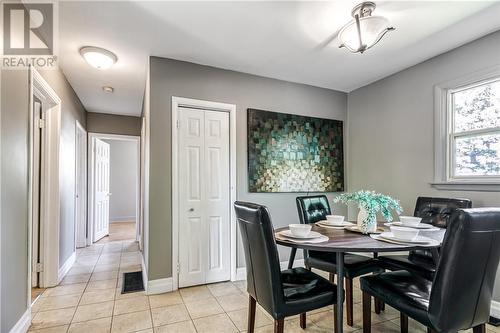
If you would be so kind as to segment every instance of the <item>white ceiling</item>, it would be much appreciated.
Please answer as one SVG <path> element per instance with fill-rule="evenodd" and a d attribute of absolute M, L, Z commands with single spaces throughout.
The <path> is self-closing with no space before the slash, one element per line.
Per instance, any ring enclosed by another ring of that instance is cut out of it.
<path fill-rule="evenodd" d="M 61 67 L 88 111 L 139 116 L 141 112 L 148 56 L 152 55 L 176 59 L 348 92 L 492 32 L 500 29 L 500 2 L 488 1 L 378 1 L 375 14 L 386 16 L 396 29 L 385 36 L 379 44 L 362 55 L 349 53 L 344 49 L 339 49 L 336 41 L 324 46 L 334 33 L 350 19 L 350 11 L 359 1 L 346 0 L 333 2 L 120 2 L 73 1 L 60 3 L 59 35 L 60 39 L 59 50 Z M 86 45 L 103 47 L 115 53 L 120 60 L 110 69 L 105 71 L 95 70 L 85 63 L 77 50 Z M 114 94 L 104 93 L 101 88 L 107 84 L 115 88 Z"/>

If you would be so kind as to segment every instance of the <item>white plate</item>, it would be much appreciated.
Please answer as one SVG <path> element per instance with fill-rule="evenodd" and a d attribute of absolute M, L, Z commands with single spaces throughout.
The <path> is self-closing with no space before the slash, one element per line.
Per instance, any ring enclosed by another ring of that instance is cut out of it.
<path fill-rule="evenodd" d="M 412 245 L 425 247 L 426 246 L 439 246 L 441 243 L 439 241 L 432 239 L 429 238 L 430 241 L 428 243 L 422 244 L 414 244 L 406 242 L 403 242 L 391 240 L 381 237 L 381 235 L 379 234 L 370 234 L 370 237 L 376 240 L 394 244 L 405 245 Z"/>
<path fill-rule="evenodd" d="M 436 241 L 432 239 L 427 237 L 422 236 L 418 236 L 413 240 L 408 240 L 399 238 L 393 235 L 393 233 L 389 232 L 385 232 L 381 234 L 380 233 L 380 237 L 388 240 L 405 243 L 412 244 L 427 244 L 431 242 L 432 242 Z"/>
<path fill-rule="evenodd" d="M 340 223 L 332 223 L 327 220 L 323 220 L 316 222 L 318 223 L 329 226 L 342 227 L 354 225 L 355 224 L 350 222 L 344 221 Z"/>
<path fill-rule="evenodd" d="M 311 239 L 299 239 L 291 238 L 280 235 L 280 233 L 276 233 L 275 238 L 276 236 L 276 239 L 285 241 L 290 242 L 299 243 L 297 244 L 308 243 L 312 244 L 316 243 L 320 243 L 328 241 L 330 239 L 326 236 L 322 235 L 320 237 Z"/>
<path fill-rule="evenodd" d="M 319 233 L 315 231 L 310 231 L 308 235 L 302 237 L 293 235 L 289 229 L 287 230 L 283 230 L 277 233 L 281 236 L 294 239 L 313 239 L 318 238 L 323 236 Z"/>
<path fill-rule="evenodd" d="M 324 226 L 333 227 L 346 227 L 354 225 L 354 223 L 349 222 L 345 221 L 340 223 L 330 223 L 329 221 L 325 220 L 322 220 L 317 222 L 317 224 Z"/>
<path fill-rule="evenodd" d="M 420 223 L 420 224 L 416 226 L 412 226 L 404 225 L 403 223 L 399 222 L 392 222 L 390 223 L 386 223 L 383 225 L 388 226 L 399 226 L 403 227 L 417 229 L 422 230 L 433 231 L 438 230 L 440 229 L 432 225 L 425 223 Z"/>

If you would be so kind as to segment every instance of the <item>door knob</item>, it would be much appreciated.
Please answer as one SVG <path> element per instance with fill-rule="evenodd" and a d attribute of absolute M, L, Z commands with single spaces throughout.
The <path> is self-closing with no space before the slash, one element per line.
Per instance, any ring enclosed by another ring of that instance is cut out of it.
<path fill-rule="evenodd" d="M 193 212 L 194 210 L 194 208 L 190 208 L 189 211 L 189 212 Z"/>

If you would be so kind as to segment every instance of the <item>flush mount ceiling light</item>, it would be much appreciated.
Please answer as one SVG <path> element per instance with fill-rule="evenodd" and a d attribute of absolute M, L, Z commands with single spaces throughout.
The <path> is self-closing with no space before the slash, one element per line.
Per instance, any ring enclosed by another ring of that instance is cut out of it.
<path fill-rule="evenodd" d="M 103 70 L 110 68 L 118 60 L 117 56 L 113 53 L 105 49 L 97 47 L 89 46 L 85 46 L 80 49 L 80 53 L 89 65 L 98 69 Z"/>
<path fill-rule="evenodd" d="M 114 88 L 110 86 L 103 86 L 102 88 L 104 92 L 108 93 L 112 93 L 114 92 Z"/>
<path fill-rule="evenodd" d="M 352 15 L 354 19 L 345 25 L 339 32 L 338 37 L 340 43 L 339 47 L 346 47 L 350 52 L 357 53 L 362 53 L 377 44 L 386 33 L 394 29 L 390 24 L 387 18 L 380 16 L 371 16 L 376 7 L 375 3 L 371 2 L 363 2 L 352 9 Z"/>

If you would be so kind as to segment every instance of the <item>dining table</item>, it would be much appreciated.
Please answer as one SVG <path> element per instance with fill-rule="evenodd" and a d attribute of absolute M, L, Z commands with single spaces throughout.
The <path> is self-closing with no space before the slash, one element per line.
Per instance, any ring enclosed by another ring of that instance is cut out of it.
<path fill-rule="evenodd" d="M 343 333 L 343 328 L 344 276 L 344 255 L 347 253 L 370 253 L 405 252 L 414 250 L 425 249 L 430 250 L 436 263 L 439 258 L 439 248 L 444 238 L 445 230 L 440 228 L 431 232 L 420 232 L 424 235 L 437 241 L 431 244 L 412 244 L 400 243 L 398 244 L 374 239 L 369 235 L 344 229 L 336 229 L 322 226 L 312 223 L 312 230 L 329 238 L 323 242 L 317 243 L 297 242 L 293 240 L 282 237 L 276 237 L 276 243 L 283 246 L 289 247 L 293 250 L 300 249 L 336 253 L 337 281 L 337 311 L 336 322 L 339 333 Z M 276 236 L 282 231 L 289 229 L 287 227 L 282 227 L 275 229 Z M 382 228 L 389 232 L 389 228 L 380 223 L 378 229 Z"/>

